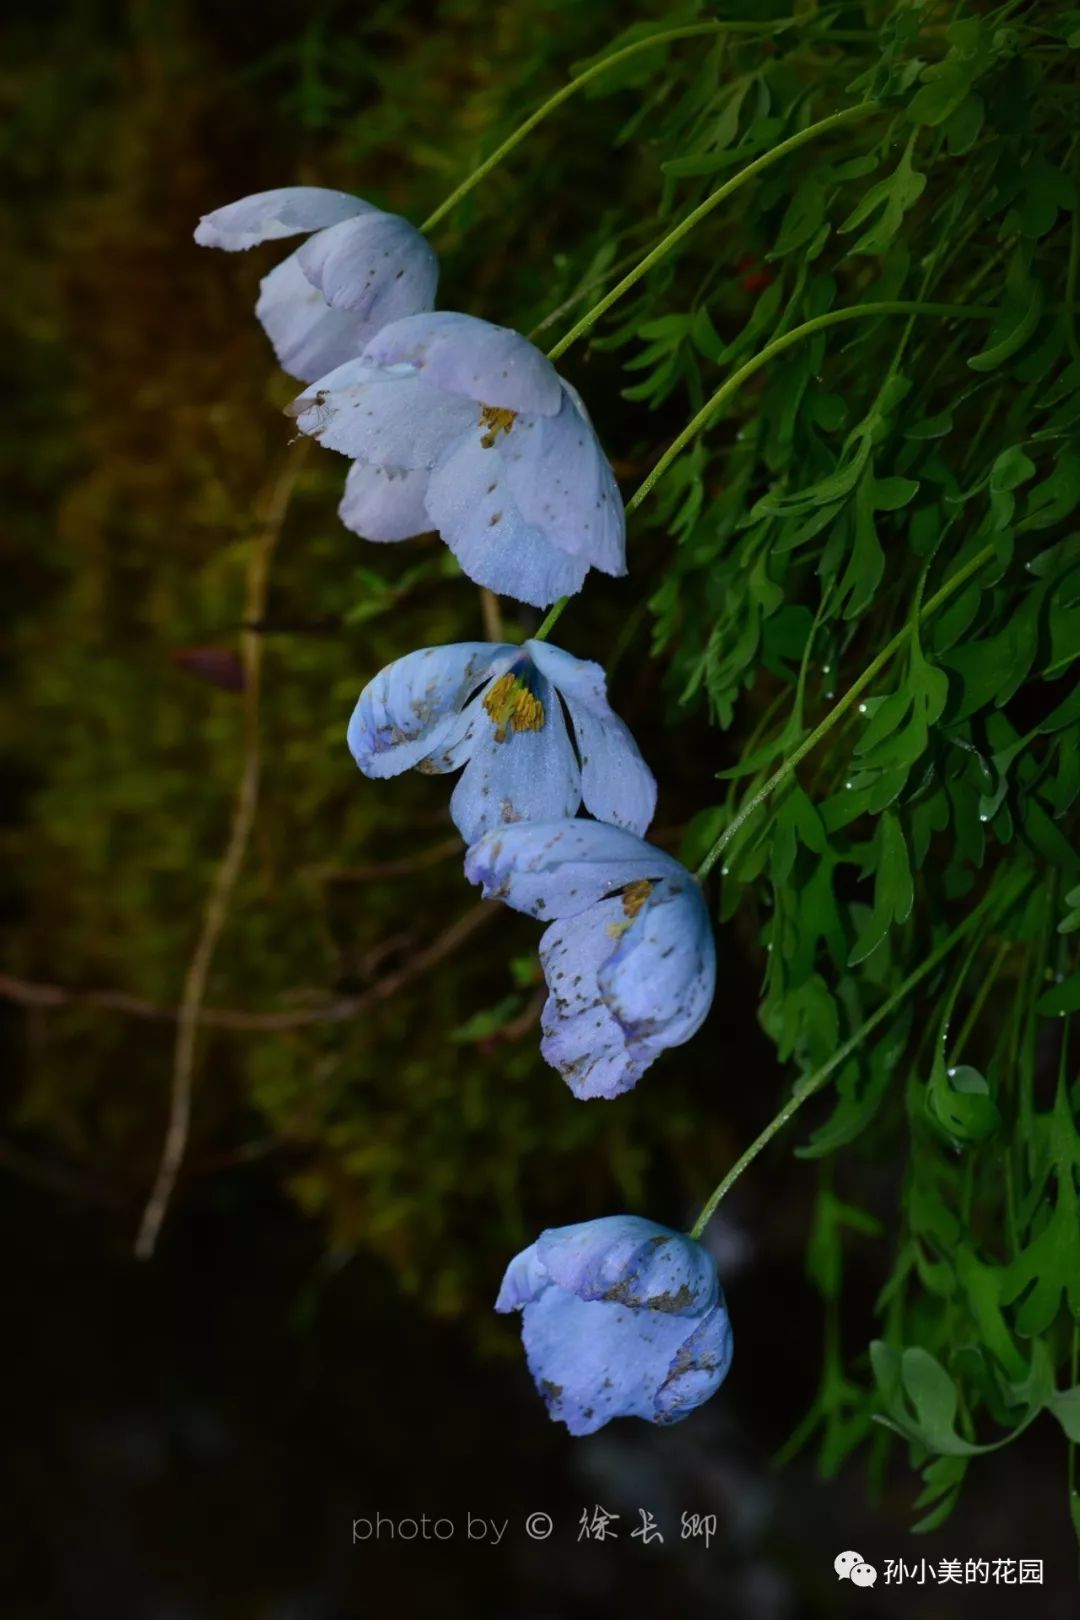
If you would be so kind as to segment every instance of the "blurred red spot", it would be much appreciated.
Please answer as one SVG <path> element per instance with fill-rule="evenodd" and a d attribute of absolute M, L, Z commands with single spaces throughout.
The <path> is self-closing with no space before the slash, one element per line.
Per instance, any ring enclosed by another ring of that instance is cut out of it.
<path fill-rule="evenodd" d="M 754 293 L 760 293 L 773 282 L 774 276 L 770 271 L 762 266 L 751 256 L 745 256 L 738 261 L 738 269 L 741 275 L 742 285 L 747 292 Z"/>
<path fill-rule="evenodd" d="M 226 691 L 239 692 L 244 690 L 245 678 L 242 660 L 236 650 L 226 647 L 197 646 L 174 649 L 169 656 L 174 665 L 201 680 Z"/>

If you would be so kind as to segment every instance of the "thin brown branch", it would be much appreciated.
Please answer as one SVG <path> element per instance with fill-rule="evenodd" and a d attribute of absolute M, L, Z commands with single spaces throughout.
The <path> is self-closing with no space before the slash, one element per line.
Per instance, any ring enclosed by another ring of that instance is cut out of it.
<path fill-rule="evenodd" d="M 362 882 L 401 877 L 433 866 L 462 853 L 463 843 L 459 835 L 454 835 L 416 854 L 380 862 L 348 867 L 330 866 L 316 868 L 313 875 L 323 881 L 342 882 Z"/>
<path fill-rule="evenodd" d="M 504 639 L 501 610 L 498 595 L 483 586 L 480 593 L 482 622 L 485 638 L 492 642 L 500 642 Z"/>
<path fill-rule="evenodd" d="M 414 953 L 402 966 L 359 993 L 316 1006 L 259 1012 L 228 1008 L 200 1007 L 199 1024 L 234 1031 L 261 1033 L 284 1032 L 329 1022 L 346 1022 L 390 998 L 454 952 L 493 918 L 500 908 L 496 902 L 480 902 L 452 924 L 427 947 Z M 0 974 L 0 997 L 31 1008 L 89 1007 L 153 1021 L 177 1022 L 183 1009 L 159 1004 L 121 992 L 106 990 L 79 991 L 47 983 Z"/>
<path fill-rule="evenodd" d="M 245 679 L 243 695 L 243 760 L 228 841 L 211 889 L 198 939 L 186 973 L 177 1023 L 169 1119 L 160 1163 L 136 1238 L 135 1253 L 139 1259 L 151 1259 L 182 1163 L 190 1129 L 192 1091 L 200 1014 L 213 958 L 227 919 L 232 897 L 245 857 L 257 807 L 261 766 L 261 683 L 264 640 L 260 634 L 247 628 L 242 632 L 241 650 Z M 303 443 L 292 452 L 269 491 L 258 533 L 252 543 L 246 575 L 243 621 L 247 625 L 259 623 L 265 614 L 271 558 L 279 539 L 305 453 Z"/>
<path fill-rule="evenodd" d="M 548 993 L 545 986 L 539 986 L 529 998 L 521 1012 L 494 1032 L 491 1038 L 493 1042 L 511 1044 L 517 1042 L 530 1032 L 540 1016 Z"/>
<path fill-rule="evenodd" d="M 54 984 L 28 980 L 12 975 L 0 974 L 0 997 L 30 1008 L 56 1008 L 74 1006 L 84 1006 L 117 1012 L 133 1017 L 154 1020 L 174 1020 L 178 1011 L 123 992 L 108 990 L 75 990 Z"/>

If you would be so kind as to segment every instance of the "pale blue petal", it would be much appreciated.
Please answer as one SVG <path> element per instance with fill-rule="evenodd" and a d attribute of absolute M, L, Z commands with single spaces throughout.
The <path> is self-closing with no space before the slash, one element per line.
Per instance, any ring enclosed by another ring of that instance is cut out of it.
<path fill-rule="evenodd" d="M 651 822 L 656 804 L 656 783 L 628 728 L 612 711 L 607 698 L 605 674 L 600 664 L 578 659 L 547 642 L 529 641 L 525 645 L 536 667 L 563 695 L 576 736 L 582 768 L 582 794 L 587 810 L 600 821 L 612 822 L 643 836 Z"/>
<path fill-rule="evenodd" d="M 721 1290 L 717 1303 L 700 1322 L 692 1334 L 677 1350 L 666 1376 L 654 1399 L 655 1422 L 669 1424 L 682 1420 L 694 1409 L 713 1395 L 730 1370 L 733 1353 L 733 1340 L 729 1318 Z"/>
<path fill-rule="evenodd" d="M 485 897 L 501 899 L 513 908 L 546 920 L 576 915 L 621 888 L 640 879 L 687 878 L 686 870 L 672 857 L 621 828 L 604 823 L 578 819 L 546 823 L 523 823 L 492 830 L 466 853 L 465 872 L 470 882 L 482 884 Z"/>
<path fill-rule="evenodd" d="M 326 446 L 367 464 L 408 469 L 431 468 L 443 451 L 473 423 L 474 408 L 466 401 L 438 392 L 407 368 L 395 373 L 379 370 L 360 358 L 333 369 L 287 408 L 302 430 Z"/>
<path fill-rule="evenodd" d="M 470 578 L 493 591 L 543 609 L 561 596 L 575 594 L 581 587 L 589 564 L 558 549 L 539 529 L 524 523 L 504 478 L 501 453 L 496 444 L 485 448 L 480 431 L 474 429 L 455 441 L 431 474 L 426 500 L 429 517 Z"/>
<path fill-rule="evenodd" d="M 593 429 L 568 391 L 564 391 L 561 407 L 556 415 L 527 417 L 515 422 L 502 443 L 510 487 L 525 521 L 543 530 L 560 549 L 585 559 L 589 565 L 617 578 L 626 574 L 624 506 L 612 472 Z"/>
<path fill-rule="evenodd" d="M 497 1312 L 508 1313 L 536 1299 L 550 1283 L 534 1243 L 514 1257 L 506 1269 L 494 1308 Z"/>
<path fill-rule="evenodd" d="M 545 682 L 537 694 L 544 706 L 544 723 L 540 731 L 508 731 L 500 743 L 494 722 L 481 706 L 474 723 L 474 741 L 470 760 L 455 788 L 450 803 L 450 815 L 466 842 L 471 844 L 491 828 L 508 822 L 554 820 L 574 816 L 580 801 L 580 779 L 578 767 L 558 702 Z"/>
<path fill-rule="evenodd" d="M 544 1231 L 536 1244 L 538 1257 L 553 1283 L 585 1300 L 605 1300 L 627 1306 L 667 1312 L 675 1315 L 699 1317 L 716 1303 L 719 1288 L 714 1261 L 700 1244 L 688 1236 L 641 1217 L 620 1214 Z"/>
<path fill-rule="evenodd" d="M 253 194 L 204 215 L 194 233 L 197 244 L 229 250 L 246 250 L 264 241 L 320 230 L 361 214 L 377 214 L 380 210 L 350 194 L 319 187 L 284 187 Z"/>
<path fill-rule="evenodd" d="M 428 531 L 431 526 L 424 502 L 429 475 L 426 469 L 367 466 L 355 461 L 350 468 L 338 513 L 346 527 L 368 540 L 379 542 L 397 542 Z"/>
<path fill-rule="evenodd" d="M 598 983 L 599 969 L 614 951 L 619 927 L 625 926 L 626 914 L 620 897 L 600 901 L 581 914 L 552 923 L 541 938 L 539 955 L 550 995 L 543 1009 L 541 1052 L 546 1061 L 557 1070 L 579 1100 L 611 1099 L 631 1088 L 640 1077 L 645 1065 L 628 1052 L 626 1034 L 602 1000 Z"/>
<path fill-rule="evenodd" d="M 367 349 L 367 358 L 383 365 L 410 364 L 438 389 L 487 405 L 523 413 L 553 415 L 560 410 L 562 391 L 559 376 L 544 355 L 519 333 L 473 316 L 452 312 L 413 315 L 383 328 Z"/>
<path fill-rule="evenodd" d="M 370 333 L 368 321 L 347 311 L 329 308 L 320 291 L 305 277 L 296 252 L 292 253 L 262 279 L 255 313 L 270 339 L 281 367 L 291 375 L 305 382 L 312 381 L 358 355 Z"/>
<path fill-rule="evenodd" d="M 529 1369 L 553 1419 L 564 1422 L 572 1435 L 591 1434 L 615 1417 L 633 1416 L 656 1422 L 655 1404 L 659 1388 L 689 1335 L 687 1319 L 656 1311 L 630 1309 L 615 1303 L 583 1300 L 552 1286 L 524 1306 L 522 1334 Z"/>
<path fill-rule="evenodd" d="M 659 1048 L 682 1044 L 696 1032 L 708 1013 L 715 989 L 715 944 L 706 906 L 697 883 L 685 872 L 677 879 L 658 882 L 617 942 L 612 955 L 598 972 L 601 995 L 632 1041 L 646 1041 Z"/>
<path fill-rule="evenodd" d="M 360 769 L 371 778 L 387 778 L 420 764 L 433 773 L 455 768 L 461 759 L 447 754 L 448 745 L 462 740 L 462 709 L 479 685 L 517 654 L 517 649 L 501 644 L 476 642 L 420 649 L 399 659 L 382 669 L 362 692 L 348 726 L 348 745 Z"/>
<path fill-rule="evenodd" d="M 657 1054 L 645 1042 L 630 1046 L 625 1032 L 600 998 L 588 1009 L 569 1016 L 558 1013 L 550 997 L 543 1010 L 541 1025 L 543 1034 L 540 1050 L 546 1062 L 558 1071 L 577 1100 L 612 1100 L 633 1088 Z"/>
<path fill-rule="evenodd" d="M 598 977 L 600 969 L 615 950 L 618 927 L 627 920 L 621 898 L 613 897 L 589 906 L 586 911 L 552 922 L 540 938 L 539 959 L 551 994 L 552 1012 L 570 1019 L 595 1006 L 600 1000 Z M 545 1028 L 549 1018 L 545 1012 Z"/>
<path fill-rule="evenodd" d="M 429 243 L 409 222 L 399 216 L 376 212 L 346 220 L 311 237 L 296 253 L 303 272 L 331 306 L 352 311 L 365 319 L 368 340 L 386 325 L 413 314 L 432 309 L 438 281 L 438 261 Z"/>
<path fill-rule="evenodd" d="M 715 947 L 701 892 L 686 871 L 673 862 L 679 876 L 650 879 L 653 885 L 648 895 L 616 896 L 563 916 L 546 930 L 540 945 L 540 960 L 551 994 L 542 1011 L 542 1056 L 559 1072 L 579 1100 L 615 1097 L 632 1088 L 664 1049 L 688 1040 L 704 1020 L 712 1000 L 715 980 Z"/>

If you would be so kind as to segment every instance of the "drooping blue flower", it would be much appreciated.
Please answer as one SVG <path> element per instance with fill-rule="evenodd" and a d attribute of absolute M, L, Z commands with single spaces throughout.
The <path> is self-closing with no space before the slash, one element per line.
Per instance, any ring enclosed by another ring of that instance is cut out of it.
<path fill-rule="evenodd" d="M 625 519 L 620 493 L 580 398 L 540 351 L 518 333 L 465 314 L 439 312 L 411 316 L 384 327 L 359 356 L 324 376 L 289 408 L 303 431 L 354 460 L 339 513 L 346 525 L 371 541 L 394 541 L 437 529 L 470 578 L 496 592 L 541 608 L 580 589 L 590 566 L 617 577 L 625 574 Z"/>
<path fill-rule="evenodd" d="M 644 1218 L 622 1214 L 544 1231 L 536 1242 L 516 1256 L 507 1269 L 495 1307 L 498 1312 L 523 1311 L 522 1334 L 529 1369 L 553 1419 L 564 1422 L 572 1435 L 591 1434 L 615 1417 L 634 1416 L 662 1425 L 680 1421 L 715 1392 L 726 1376 L 732 1360 L 732 1330 L 713 1261 L 697 1241 Z"/>
<path fill-rule="evenodd" d="M 438 262 L 428 242 L 410 223 L 349 194 L 318 187 L 288 187 L 254 194 L 204 215 L 194 233 L 197 243 L 236 252 L 265 241 L 310 232 L 309 240 L 263 278 L 255 313 L 269 336 L 282 368 L 307 383 L 358 355 L 382 326 L 433 307 L 438 278 Z"/>
<path fill-rule="evenodd" d="M 550 923 L 540 941 L 540 958 L 550 993 L 542 1014 L 542 1053 L 580 1099 L 614 1097 L 633 1087 L 662 1050 L 685 1042 L 699 1029 L 711 1004 L 715 983 L 715 947 L 707 910 L 698 883 L 676 859 L 622 828 L 581 819 L 519 824 L 489 830 L 466 854 L 465 871 L 469 880 L 482 885 L 483 894 Z"/>
<path fill-rule="evenodd" d="M 466 643 L 416 650 L 386 667 L 363 690 L 348 727 L 348 744 L 360 768 L 368 777 L 385 778 L 412 768 L 440 774 L 466 766 L 451 796 L 451 817 L 469 845 L 491 828 L 506 822 L 551 820 L 574 816 L 582 802 L 594 817 L 644 833 L 653 817 L 657 785 L 627 728 L 609 706 L 603 669 L 542 641 L 529 640 L 522 647 L 496 643 Z"/>

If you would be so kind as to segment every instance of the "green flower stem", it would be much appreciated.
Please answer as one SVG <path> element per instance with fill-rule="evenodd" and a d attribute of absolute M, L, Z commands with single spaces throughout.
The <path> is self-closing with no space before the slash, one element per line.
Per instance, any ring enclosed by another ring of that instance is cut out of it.
<path fill-rule="evenodd" d="M 733 394 L 754 374 L 791 347 L 818 332 L 848 321 L 894 314 L 929 315 L 950 318 L 992 319 L 999 311 L 987 306 L 959 305 L 911 300 L 892 300 L 862 303 L 826 312 L 782 334 L 766 345 L 728 377 L 670 445 L 627 503 L 628 514 L 636 510 L 685 447 L 714 417 Z"/>
<path fill-rule="evenodd" d="M 794 19 L 780 20 L 766 23 L 714 21 L 671 29 L 634 42 L 589 67 L 566 83 L 510 134 L 439 206 L 419 228 L 426 233 L 430 231 L 553 111 L 593 80 L 615 66 L 643 52 L 676 40 L 725 33 L 771 34 L 791 25 Z"/>
<path fill-rule="evenodd" d="M 545 641 L 571 599 L 567 595 L 556 600 L 548 612 L 532 639 Z"/>
<path fill-rule="evenodd" d="M 777 356 L 804 339 L 832 326 L 854 319 L 894 314 L 933 315 L 955 318 L 991 319 L 997 312 L 989 307 L 895 300 L 860 304 L 824 313 L 776 337 L 729 376 L 672 443 L 626 503 L 627 516 L 632 514 L 642 503 L 684 448 L 751 376 Z M 533 638 L 546 640 L 571 598 L 563 596 L 554 603 Z M 710 854 L 705 870 L 711 868 L 716 852 Z M 821 124 L 810 127 L 820 131 Z M 740 180 L 747 170 L 734 178 Z M 769 792 L 775 783 L 767 784 Z"/>
<path fill-rule="evenodd" d="M 877 110 L 877 103 L 863 102 L 826 117 L 799 131 L 762 154 L 713 192 L 675 227 L 619 282 L 604 295 L 548 352 L 548 359 L 556 360 L 581 336 L 585 334 L 605 312 L 672 250 L 696 225 L 744 184 L 799 147 L 834 129 L 864 117 Z"/>
<path fill-rule="evenodd" d="M 810 1097 L 820 1091 L 828 1079 L 864 1042 L 869 1036 L 907 997 L 920 981 L 935 969 L 975 927 L 992 908 L 1004 909 L 1017 898 L 1028 880 L 1025 873 L 1001 892 L 991 889 L 968 915 L 924 960 L 889 997 L 822 1066 L 804 1081 L 723 1178 L 703 1208 L 689 1235 L 699 1240 L 723 1198 L 748 1166 Z"/>
<path fill-rule="evenodd" d="M 817 726 L 749 799 L 721 834 L 697 869 L 696 875 L 700 881 L 708 874 L 746 821 L 773 792 L 794 773 L 801 761 L 809 754 L 851 707 L 865 689 L 900 648 L 910 639 L 916 622 L 911 619 L 886 645 Z M 931 616 L 995 555 L 995 546 L 991 542 L 973 555 L 922 607 L 918 617 L 919 622 Z"/>

